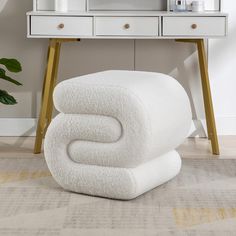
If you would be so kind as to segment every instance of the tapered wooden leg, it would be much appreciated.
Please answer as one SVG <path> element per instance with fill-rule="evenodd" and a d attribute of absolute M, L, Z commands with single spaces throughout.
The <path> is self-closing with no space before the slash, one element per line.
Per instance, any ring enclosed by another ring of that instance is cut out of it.
<path fill-rule="evenodd" d="M 209 78 L 207 61 L 206 56 L 204 44 L 204 40 L 200 38 L 197 42 L 199 60 L 199 64 L 201 73 L 201 78 L 203 93 L 205 107 L 206 119 L 208 127 L 208 134 L 209 138 L 211 141 L 213 154 L 218 155 L 220 154 L 218 139 L 214 112 L 210 84 Z"/>
<path fill-rule="evenodd" d="M 220 154 L 218 139 L 216 125 L 213 106 L 211 91 L 209 78 L 207 61 L 204 44 L 204 40 L 202 39 L 182 39 L 180 40 L 175 40 L 178 42 L 183 42 L 194 43 L 197 45 L 199 61 L 199 65 L 201 74 L 201 79 L 203 95 L 205 111 L 207 128 L 208 132 L 208 137 L 211 142 L 212 150 L 213 154 L 218 155 Z"/>
<path fill-rule="evenodd" d="M 46 117 L 46 126 L 44 132 L 44 137 L 47 130 L 49 124 L 51 123 L 53 110 L 53 97 L 52 97 L 55 86 L 57 81 L 58 71 L 60 55 L 61 43 L 59 42 L 57 42 L 56 47 L 54 60 L 54 64 L 52 73 L 52 77 L 49 90 L 48 104 L 47 108 Z"/>
<path fill-rule="evenodd" d="M 52 97 L 54 88 L 56 83 L 59 64 L 60 53 L 61 43 L 72 42 L 80 41 L 80 39 L 50 39 L 49 44 L 48 55 L 48 59 L 44 82 L 42 94 L 42 102 L 41 107 L 40 114 L 37 127 L 35 145 L 34 149 L 34 153 L 37 154 L 41 152 L 42 142 L 43 139 L 47 130 L 47 128 L 51 121 L 52 117 L 53 106 L 53 102 Z"/>
<path fill-rule="evenodd" d="M 41 152 L 42 142 L 47 126 L 51 120 L 53 103 L 52 105 L 52 95 L 57 75 L 58 65 L 59 61 L 60 51 L 61 42 L 56 39 L 50 39 L 49 45 L 48 56 L 48 60 L 46 72 L 44 80 L 44 84 L 42 94 L 42 101 L 39 119 L 37 128 L 35 144 L 34 151 L 35 155 Z"/>

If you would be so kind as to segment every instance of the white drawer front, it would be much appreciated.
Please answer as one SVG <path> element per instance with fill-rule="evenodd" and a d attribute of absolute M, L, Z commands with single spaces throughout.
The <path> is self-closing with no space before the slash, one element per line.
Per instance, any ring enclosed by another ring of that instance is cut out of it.
<path fill-rule="evenodd" d="M 31 19 L 31 35 L 38 35 L 59 36 L 92 36 L 93 34 L 93 18 L 91 17 L 74 17 L 48 16 L 32 16 Z"/>
<path fill-rule="evenodd" d="M 96 17 L 95 24 L 96 35 L 99 36 L 158 36 L 158 17 Z"/>
<path fill-rule="evenodd" d="M 163 17 L 163 36 L 210 36 L 214 37 L 215 36 L 225 36 L 226 34 L 226 18 L 224 17 Z"/>

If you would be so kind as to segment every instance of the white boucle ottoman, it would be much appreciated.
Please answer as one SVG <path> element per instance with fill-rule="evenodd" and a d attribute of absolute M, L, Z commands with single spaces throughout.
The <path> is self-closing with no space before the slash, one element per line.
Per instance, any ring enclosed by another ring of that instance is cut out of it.
<path fill-rule="evenodd" d="M 189 133 L 192 117 L 188 96 L 180 84 L 170 76 L 158 73 L 126 71 L 107 71 L 74 78 L 63 82 L 54 89 L 54 103 L 56 108 L 60 113 L 52 122 L 48 129 L 45 139 L 45 157 L 49 168 L 54 178 L 64 189 L 84 194 L 124 200 L 132 199 L 168 181 L 177 175 L 181 168 L 181 160 L 179 155 L 174 149 L 182 143 Z"/>

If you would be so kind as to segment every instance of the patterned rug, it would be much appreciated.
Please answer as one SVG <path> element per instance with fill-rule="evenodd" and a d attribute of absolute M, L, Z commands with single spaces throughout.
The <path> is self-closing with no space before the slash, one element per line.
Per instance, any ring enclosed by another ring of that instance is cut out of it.
<path fill-rule="evenodd" d="M 132 201 L 117 201 L 81 195 L 64 191 L 58 186 L 52 178 L 43 159 L 37 158 L 0 158 L 0 235 L 34 236 L 35 235 L 86 236 L 94 235 L 99 236 L 159 236 L 179 235 L 202 236 L 218 236 L 236 235 L 236 160 L 184 160 L 181 174 L 174 180 Z"/>

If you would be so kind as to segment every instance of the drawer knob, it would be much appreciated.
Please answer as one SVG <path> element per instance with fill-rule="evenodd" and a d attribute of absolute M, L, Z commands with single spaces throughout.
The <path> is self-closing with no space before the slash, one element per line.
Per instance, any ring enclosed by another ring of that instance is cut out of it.
<path fill-rule="evenodd" d="M 197 29 L 197 24 L 192 24 L 191 27 L 193 29 Z"/>
<path fill-rule="evenodd" d="M 62 23 L 58 25 L 59 30 L 60 29 L 62 29 L 66 26 Z"/>
<path fill-rule="evenodd" d="M 125 24 L 124 27 L 125 29 L 129 29 L 130 28 L 130 24 Z"/>

